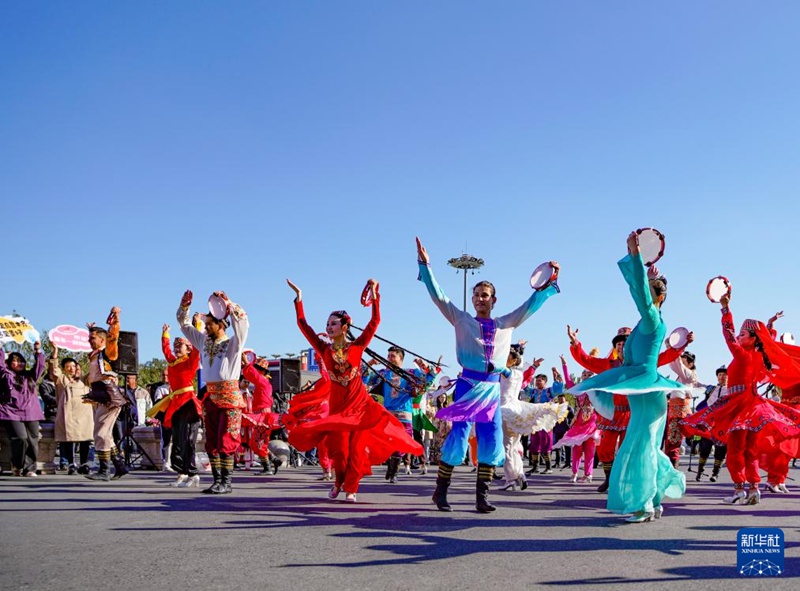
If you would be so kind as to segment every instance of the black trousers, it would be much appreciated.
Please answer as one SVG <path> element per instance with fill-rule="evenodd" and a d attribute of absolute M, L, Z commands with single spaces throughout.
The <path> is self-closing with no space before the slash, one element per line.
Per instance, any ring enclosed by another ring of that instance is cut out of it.
<path fill-rule="evenodd" d="M 699 444 L 699 456 L 704 459 L 708 459 L 710 455 L 712 446 L 714 447 L 714 459 L 721 461 L 725 459 L 727 451 L 727 446 L 719 445 L 714 445 L 710 439 L 705 438 L 701 438 Z"/>
<path fill-rule="evenodd" d="M 61 459 L 69 465 L 74 464 L 74 448 L 75 442 L 60 442 L 59 447 Z M 86 464 L 88 461 L 89 454 L 92 441 L 83 441 L 79 443 L 79 452 L 80 464 Z"/>
<path fill-rule="evenodd" d="M 39 421 L 25 421 L 5 420 L 0 422 L 2 422 L 10 441 L 11 457 L 12 467 L 20 470 L 24 473 L 36 471 L 36 467 L 38 452 L 39 428 Z"/>
<path fill-rule="evenodd" d="M 179 474 L 193 476 L 198 473 L 195 456 L 196 441 L 201 420 L 193 403 L 189 401 L 178 409 L 172 416 L 172 449 L 170 459 L 171 467 Z"/>

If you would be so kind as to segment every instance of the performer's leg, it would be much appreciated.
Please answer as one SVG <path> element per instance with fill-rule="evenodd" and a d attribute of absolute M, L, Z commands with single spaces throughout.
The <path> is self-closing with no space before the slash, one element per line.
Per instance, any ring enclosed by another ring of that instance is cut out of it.
<path fill-rule="evenodd" d="M 747 430 L 744 448 L 745 478 L 749 485 L 749 489 L 747 501 L 750 504 L 757 504 L 760 500 L 759 484 L 761 480 L 758 461 L 758 434 Z"/>
<path fill-rule="evenodd" d="M 235 409 L 228 408 L 224 409 L 220 409 L 219 416 L 220 417 L 218 435 L 220 443 L 220 453 L 221 467 L 220 472 L 221 480 L 220 493 L 226 494 L 232 492 L 232 477 L 234 465 L 234 461 L 236 450 L 241 446 L 241 431 L 242 413 L 241 409 Z"/>
<path fill-rule="evenodd" d="M 342 488 L 347 495 L 355 495 L 358 491 L 360 481 L 363 477 L 362 466 L 367 465 L 369 461 L 366 446 L 363 442 L 364 438 L 364 431 L 356 431 L 349 433 L 349 448 L 350 452 L 348 458 L 347 466 Z M 347 496 L 346 501 L 355 500 L 355 497 Z"/>
<path fill-rule="evenodd" d="M 714 463 L 712 473 L 710 479 L 711 483 L 716 481 L 722 466 L 723 460 L 724 462 L 726 457 L 727 451 L 727 445 L 714 445 Z"/>
<path fill-rule="evenodd" d="M 502 440 L 502 417 L 500 412 L 496 412 L 491 423 L 475 423 L 475 429 L 477 444 L 478 474 L 476 484 L 476 509 L 483 514 L 494 511 L 495 507 L 489 503 L 488 496 L 489 486 L 492 480 L 495 466 L 502 464 L 505 456 Z"/>
<path fill-rule="evenodd" d="M 471 429 L 471 423 L 463 422 L 453 422 L 451 429 L 442 447 L 436 483 L 436 488 L 432 498 L 433 501 L 441 511 L 453 511 L 447 500 L 447 491 L 450 485 L 453 466 L 461 464 L 467 451 L 468 439 Z"/>
<path fill-rule="evenodd" d="M 596 446 L 596 442 L 594 438 L 590 438 L 583 443 L 584 467 L 584 476 L 590 483 L 592 479 L 594 464 L 593 460 Z"/>
<path fill-rule="evenodd" d="M 218 426 L 220 409 L 213 403 L 207 395 L 203 402 L 203 415 L 205 438 L 205 450 L 209 459 L 213 480 L 212 485 L 202 491 L 205 494 L 214 494 L 220 490 L 221 482 L 221 472 L 222 464 L 220 454 L 220 446 Z"/>
<path fill-rule="evenodd" d="M 69 469 L 70 474 L 72 474 L 76 468 L 74 460 L 74 442 L 59 442 L 58 446 L 60 455 L 62 468 L 65 464 Z"/>
<path fill-rule="evenodd" d="M 95 406 L 94 417 L 94 432 L 96 457 L 99 465 L 98 472 L 93 474 L 87 474 L 86 477 L 93 480 L 109 481 L 111 477 L 110 474 L 111 450 L 115 447 L 114 438 L 114 431 L 116 419 L 120 412 L 120 408 L 111 408 L 103 404 L 99 404 Z"/>
<path fill-rule="evenodd" d="M 727 458 L 727 467 L 735 488 L 733 496 L 725 499 L 726 502 L 733 503 L 741 501 L 745 499 L 744 485 L 746 481 L 746 474 L 744 448 L 747 436 L 747 431 L 740 430 L 729 433 L 727 445 L 728 449 Z"/>
<path fill-rule="evenodd" d="M 706 464 L 711 452 L 713 444 L 711 440 L 706 438 L 701 438 L 699 444 L 698 470 L 697 470 L 696 481 L 700 481 Z"/>
<path fill-rule="evenodd" d="M 617 442 L 620 437 L 620 431 L 607 430 L 601 430 L 601 437 L 600 444 L 597 448 L 598 459 L 602 463 L 605 476 L 605 480 L 596 491 L 600 492 L 606 492 L 608 488 L 610 473 L 613 466 L 613 462 L 616 452 Z"/>
<path fill-rule="evenodd" d="M 581 457 L 584 453 L 583 446 L 584 448 L 584 443 L 573 445 L 572 452 L 572 459 L 571 466 L 572 478 L 572 482 L 576 482 L 581 459 Z M 584 456 L 584 466 L 590 462 L 588 456 Z"/>
<path fill-rule="evenodd" d="M 347 461 L 349 454 L 349 433 L 338 431 L 332 431 L 326 437 L 326 441 L 328 450 L 335 474 L 334 487 L 337 491 L 338 496 L 338 491 L 342 489 L 347 469 Z"/>
<path fill-rule="evenodd" d="M 188 432 L 189 426 L 185 409 L 189 405 L 184 405 L 172 414 L 171 443 L 172 443 L 169 460 L 172 469 L 179 475 L 188 475 L 187 468 L 184 464 L 184 459 L 188 442 Z"/>
<path fill-rule="evenodd" d="M 317 447 L 317 455 L 320 467 L 322 468 L 324 478 L 328 480 L 332 480 L 332 462 L 328 449 L 327 436 L 318 442 Z"/>

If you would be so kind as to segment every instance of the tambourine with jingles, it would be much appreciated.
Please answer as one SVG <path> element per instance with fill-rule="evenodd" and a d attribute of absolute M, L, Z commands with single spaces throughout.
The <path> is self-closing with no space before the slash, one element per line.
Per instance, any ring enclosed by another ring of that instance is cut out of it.
<path fill-rule="evenodd" d="M 361 301 L 362 306 L 367 307 L 373 304 L 372 288 L 372 283 L 368 282 L 363 291 L 362 290 Z M 379 288 L 379 283 L 374 281 L 375 291 L 376 293 Z"/>
<path fill-rule="evenodd" d="M 665 245 L 665 237 L 661 232 L 654 228 L 641 228 L 636 230 L 638 238 L 639 250 L 644 264 L 649 267 L 656 263 L 664 255 Z"/>
<path fill-rule="evenodd" d="M 218 320 L 226 319 L 229 315 L 229 300 L 223 297 L 220 292 L 216 292 L 209 297 L 208 302 L 209 310 L 211 315 Z"/>
<path fill-rule="evenodd" d="M 666 340 L 669 346 L 674 349 L 683 349 L 688 343 L 688 336 L 690 332 L 686 327 L 678 327 L 669 334 Z"/>
<path fill-rule="evenodd" d="M 726 277 L 720 275 L 710 280 L 707 285 L 706 293 L 709 300 L 714 303 L 720 303 L 721 299 L 726 296 L 730 296 L 731 292 L 731 285 L 729 281 Z"/>
<path fill-rule="evenodd" d="M 559 269 L 550 262 L 549 261 L 539 265 L 533 272 L 530 279 L 530 284 L 533 289 L 538 290 L 544 289 L 555 282 L 558 277 Z"/>

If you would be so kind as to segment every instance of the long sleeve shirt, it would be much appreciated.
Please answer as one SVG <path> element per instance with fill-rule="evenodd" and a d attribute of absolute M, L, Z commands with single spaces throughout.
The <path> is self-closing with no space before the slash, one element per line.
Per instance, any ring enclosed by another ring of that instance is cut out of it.
<path fill-rule="evenodd" d="M 513 329 L 519 326 L 538 310 L 547 299 L 558 292 L 557 286 L 553 284 L 542 290 L 535 291 L 524 303 L 511 313 L 491 319 L 487 322 L 482 322 L 466 312 L 459 309 L 444 293 L 435 279 L 430 264 L 419 263 L 420 279 L 425 285 L 432 300 L 442 314 L 455 328 L 457 360 L 463 368 L 484 373 L 500 373 L 506 364 L 511 345 Z"/>
<path fill-rule="evenodd" d="M 0 347 L 0 420 L 23 421 L 40 421 L 44 419 L 44 414 L 42 410 L 37 392 L 37 382 L 44 373 L 46 364 L 44 354 L 40 352 L 35 355 L 33 368 L 17 372 L 12 371 L 7 367 L 5 353 Z"/>
<path fill-rule="evenodd" d="M 231 338 L 226 335 L 215 341 L 193 326 L 191 322 L 189 307 L 179 307 L 176 315 L 183 334 L 200 353 L 203 381 L 207 383 L 239 380 L 241 373 L 241 355 L 244 349 L 249 328 L 249 320 L 243 309 L 236 304 L 230 303 L 231 312 L 230 316 L 231 326 L 234 334 Z"/>

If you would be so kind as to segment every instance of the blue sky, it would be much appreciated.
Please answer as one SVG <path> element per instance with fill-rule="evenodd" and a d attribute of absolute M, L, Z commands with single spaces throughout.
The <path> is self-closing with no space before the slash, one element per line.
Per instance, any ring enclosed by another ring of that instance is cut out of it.
<path fill-rule="evenodd" d="M 418 352 L 455 364 L 453 334 L 416 279 L 414 235 L 427 245 L 437 277 L 455 302 L 462 300 L 462 281 L 445 261 L 466 251 L 487 262 L 472 280 L 489 279 L 498 287 L 497 313 L 507 312 L 529 296 L 528 275 L 544 259 L 562 262 L 561 292 L 516 333 L 550 367 L 567 348 L 566 323 L 579 327 L 585 344 L 607 350 L 618 326 L 635 324 L 636 312 L 615 263 L 625 252 L 625 235 L 637 227 L 656 226 L 669 241 L 660 267 L 670 280 L 664 320 L 694 329 L 700 378 L 712 381 L 714 368 L 730 360 L 719 330 L 719 311 L 704 295 L 707 279 L 723 273 L 734 283 L 732 309 L 737 320 L 787 311 L 778 329 L 800 332 L 794 259 L 798 214 L 800 103 L 798 3 L 777 1 L 755 8 L 751 3 L 329 2 L 3 3 L 0 12 L 0 188 L 7 273 L 0 294 L 0 315 L 18 310 L 40 328 L 104 320 L 110 305 L 121 306 L 123 329 L 138 331 L 142 361 L 159 355 L 160 324 L 171 321 L 183 289 L 194 289 L 199 310 L 212 290 L 223 289 L 250 313 L 250 345 L 263 354 L 296 352 L 307 345 L 296 328 L 287 276 L 303 287 L 309 321 L 321 330 L 330 309 L 347 308 L 362 327 L 369 313 L 357 301 L 367 277 L 381 281 L 384 317 L 379 334 Z"/>

